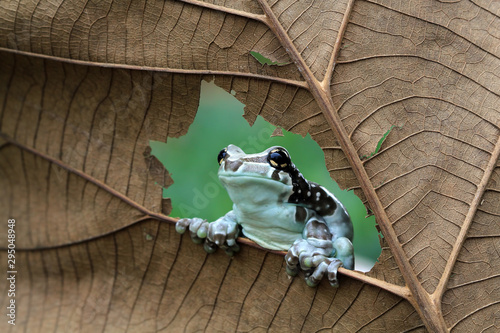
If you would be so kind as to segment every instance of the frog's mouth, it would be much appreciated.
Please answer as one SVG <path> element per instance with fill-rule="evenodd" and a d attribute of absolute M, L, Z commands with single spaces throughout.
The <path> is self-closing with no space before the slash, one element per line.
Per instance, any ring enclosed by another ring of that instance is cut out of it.
<path fill-rule="evenodd" d="M 293 191 L 291 181 L 287 183 L 263 176 L 255 175 L 233 174 L 225 175 L 220 173 L 219 180 L 227 191 L 233 203 L 254 200 L 257 198 L 264 198 L 264 201 L 273 200 L 271 201 L 278 200 L 286 201 L 286 198 L 291 195 Z"/>
<path fill-rule="evenodd" d="M 237 184 L 242 185 L 246 182 L 251 183 L 249 182 L 260 183 L 267 183 L 271 184 L 273 183 L 285 185 L 292 185 L 290 177 L 280 177 L 279 174 L 274 175 L 274 174 L 270 177 L 266 174 L 267 175 L 255 174 L 248 174 L 240 173 L 242 174 L 232 173 L 220 173 L 219 178 L 222 182 L 227 183 L 233 183 Z"/>

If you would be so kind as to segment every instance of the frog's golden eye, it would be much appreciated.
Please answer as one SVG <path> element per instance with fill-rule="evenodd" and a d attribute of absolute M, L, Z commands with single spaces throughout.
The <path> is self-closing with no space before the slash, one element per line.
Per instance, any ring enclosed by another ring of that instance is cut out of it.
<path fill-rule="evenodd" d="M 220 164 L 221 166 L 222 161 L 223 161 L 227 154 L 227 148 L 223 148 L 225 149 L 222 149 L 219 153 L 217 158 L 219 166 Z"/>
<path fill-rule="evenodd" d="M 276 147 L 278 148 L 273 149 L 268 153 L 267 160 L 270 165 L 275 168 L 279 170 L 283 170 L 288 169 L 291 165 L 291 161 L 290 157 L 288 153 L 285 149 L 281 147 Z"/>

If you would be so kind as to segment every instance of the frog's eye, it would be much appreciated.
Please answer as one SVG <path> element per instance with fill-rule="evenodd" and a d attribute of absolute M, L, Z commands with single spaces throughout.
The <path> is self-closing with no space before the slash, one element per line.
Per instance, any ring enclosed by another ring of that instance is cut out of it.
<path fill-rule="evenodd" d="M 279 170 L 284 170 L 290 167 L 291 165 L 291 161 L 288 153 L 285 149 L 281 148 L 276 148 L 271 150 L 268 154 L 267 159 L 268 163 L 273 167 Z"/>
<path fill-rule="evenodd" d="M 221 166 L 222 161 L 223 161 L 227 154 L 227 148 L 223 148 L 225 149 L 222 149 L 219 153 L 217 158 L 219 166 L 220 164 Z"/>

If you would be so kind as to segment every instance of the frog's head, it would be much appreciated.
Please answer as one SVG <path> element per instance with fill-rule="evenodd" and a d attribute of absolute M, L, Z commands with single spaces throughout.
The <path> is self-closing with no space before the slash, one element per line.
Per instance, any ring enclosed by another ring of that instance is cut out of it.
<path fill-rule="evenodd" d="M 221 150 L 217 158 L 220 166 L 218 172 L 219 178 L 226 188 L 234 202 L 235 197 L 240 193 L 246 192 L 246 195 L 259 193 L 277 196 L 290 195 L 292 188 L 292 179 L 288 171 L 291 168 L 295 168 L 286 149 L 282 147 L 275 146 L 267 149 L 260 153 L 252 154 L 245 154 L 243 150 L 234 145 L 230 145 L 222 150 Z"/>
<path fill-rule="evenodd" d="M 271 147 L 260 153 L 252 154 L 245 154 L 241 148 L 231 144 L 219 152 L 218 158 L 219 168 L 219 177 L 227 178 L 228 177 L 243 177 L 249 181 L 253 178 L 264 181 L 269 180 L 282 183 L 288 185 L 292 184 L 290 175 L 288 174 L 288 170 L 294 167 L 288 152 L 285 148 L 277 146 Z"/>

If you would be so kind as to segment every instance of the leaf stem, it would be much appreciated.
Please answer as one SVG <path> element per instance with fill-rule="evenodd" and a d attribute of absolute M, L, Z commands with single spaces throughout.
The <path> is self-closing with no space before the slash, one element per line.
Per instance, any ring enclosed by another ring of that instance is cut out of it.
<path fill-rule="evenodd" d="M 266 20 L 266 16 L 261 14 L 256 14 L 248 12 L 238 10 L 205 2 L 196 0 L 179 0 L 182 2 L 205 8 L 211 9 L 216 11 L 223 12 L 234 15 L 243 17 L 262 22 L 267 24 Z"/>
<path fill-rule="evenodd" d="M 291 58 L 297 66 L 299 71 L 303 76 L 306 80 L 308 89 L 312 89 L 310 81 L 314 81 L 314 86 L 321 87 L 320 82 L 316 79 L 314 75 L 296 48 L 292 41 L 288 37 L 287 33 L 280 23 L 278 19 L 274 14 L 271 8 L 266 0 L 258 0 L 258 1 L 267 17 L 269 22 L 268 26 L 277 37 Z"/>
<path fill-rule="evenodd" d="M 158 213 L 152 211 L 141 205 L 104 183 L 79 170 L 72 167 L 59 160 L 42 153 L 32 148 L 20 143 L 3 133 L 0 133 L 0 138 L 2 138 L 9 143 L 32 154 L 40 157 L 60 167 L 65 170 L 78 176 L 93 184 L 128 204 L 144 214 L 144 216 L 134 222 L 138 222 L 148 218 L 154 218 L 164 222 L 175 223 L 177 219 Z"/>
<path fill-rule="evenodd" d="M 85 66 L 89 66 L 105 68 L 143 71 L 156 72 L 160 72 L 176 74 L 201 75 L 216 75 L 242 77 L 265 80 L 308 89 L 307 82 L 259 74 L 230 71 L 204 70 L 192 69 L 180 69 L 159 67 L 147 66 L 141 66 L 116 63 L 109 63 L 89 61 L 60 57 L 49 55 L 0 47 L 0 52 L 6 52 L 18 55 L 34 57 L 54 61 Z"/>
<path fill-rule="evenodd" d="M 338 33 L 327 69 L 325 76 L 321 84 L 325 91 L 331 83 L 334 68 L 335 68 L 342 44 L 344 33 L 345 33 L 354 4 L 354 0 L 349 0 L 341 25 L 339 29 Z"/>

